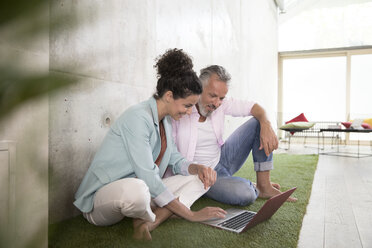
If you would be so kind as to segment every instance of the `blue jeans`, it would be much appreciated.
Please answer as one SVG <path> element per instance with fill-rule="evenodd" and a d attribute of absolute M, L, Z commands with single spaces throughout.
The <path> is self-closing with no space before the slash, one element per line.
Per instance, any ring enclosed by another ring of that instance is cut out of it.
<path fill-rule="evenodd" d="M 254 166 L 255 171 L 265 171 L 273 169 L 273 155 L 266 156 L 264 150 L 259 150 L 260 144 L 260 125 L 256 118 L 251 118 L 232 133 L 221 148 L 221 155 L 220 160 L 215 169 L 217 173 L 217 179 L 215 183 L 204 196 L 206 196 L 220 202 L 233 205 L 245 206 L 254 202 L 258 196 L 259 192 L 249 179 L 238 177 L 231 176 L 240 169 L 245 162 L 251 150 L 252 150 Z"/>

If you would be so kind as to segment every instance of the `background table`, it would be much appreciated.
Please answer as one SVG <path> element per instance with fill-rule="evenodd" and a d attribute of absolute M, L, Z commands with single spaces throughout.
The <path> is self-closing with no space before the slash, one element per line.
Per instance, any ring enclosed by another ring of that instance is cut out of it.
<path fill-rule="evenodd" d="M 319 144 L 320 133 L 323 137 L 323 148 L 324 146 L 324 132 L 344 133 L 372 133 L 372 129 L 347 129 L 329 128 L 320 129 L 320 130 L 318 134 L 318 154 L 333 155 L 337 156 L 356 157 L 360 158 L 361 157 L 365 157 L 372 156 L 372 153 L 360 153 L 360 142 L 358 138 L 357 153 L 349 152 L 340 152 L 339 149 L 339 142 L 337 145 L 337 151 L 335 152 L 324 152 L 320 153 Z M 372 137 L 370 141 L 371 145 L 371 149 L 372 147 Z"/>

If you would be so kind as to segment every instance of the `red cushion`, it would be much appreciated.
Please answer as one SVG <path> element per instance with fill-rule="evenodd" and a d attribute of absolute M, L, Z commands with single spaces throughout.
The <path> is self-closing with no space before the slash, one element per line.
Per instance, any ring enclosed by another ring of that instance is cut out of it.
<path fill-rule="evenodd" d="M 342 125 L 346 128 L 350 128 L 350 127 L 352 123 L 353 122 L 341 122 Z"/>
<path fill-rule="evenodd" d="M 346 128 L 350 128 L 350 127 L 352 123 L 353 122 L 341 122 L 342 125 Z M 361 123 L 363 124 L 361 126 L 365 129 L 372 129 L 372 128 L 369 124 L 365 123 Z"/>
<path fill-rule="evenodd" d="M 365 123 L 362 123 L 362 127 L 365 129 L 372 129 L 372 128 L 369 124 Z"/>
<path fill-rule="evenodd" d="M 308 121 L 304 115 L 304 113 L 301 113 L 301 114 L 294 118 L 289 121 L 285 122 L 285 124 L 287 124 L 293 122 L 308 122 Z M 294 132 L 290 132 L 292 136 L 294 133 Z"/>
<path fill-rule="evenodd" d="M 285 124 L 287 124 L 293 122 L 308 122 L 308 121 L 304 115 L 304 113 L 301 113 L 301 114 L 294 118 L 289 121 L 285 122 Z"/>

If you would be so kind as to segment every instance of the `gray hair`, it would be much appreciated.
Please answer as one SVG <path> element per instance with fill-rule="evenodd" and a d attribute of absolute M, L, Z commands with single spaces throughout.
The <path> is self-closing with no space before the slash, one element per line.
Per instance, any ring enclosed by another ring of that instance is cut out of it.
<path fill-rule="evenodd" d="M 210 66 L 209 66 L 200 70 L 200 74 L 199 79 L 201 80 L 203 87 L 207 85 L 209 78 L 214 74 L 218 76 L 218 80 L 224 82 L 229 86 L 229 82 L 231 79 L 231 78 L 230 74 L 226 71 L 224 67 L 217 65 L 212 65 Z"/>

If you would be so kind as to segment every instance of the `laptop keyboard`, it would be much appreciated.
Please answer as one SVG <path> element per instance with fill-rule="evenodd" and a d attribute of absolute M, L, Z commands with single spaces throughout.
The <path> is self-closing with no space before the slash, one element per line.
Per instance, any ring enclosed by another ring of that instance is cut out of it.
<path fill-rule="evenodd" d="M 255 213 L 249 212 L 244 212 L 234 217 L 219 224 L 220 226 L 236 230 L 238 230 L 246 225 L 255 215 Z"/>

